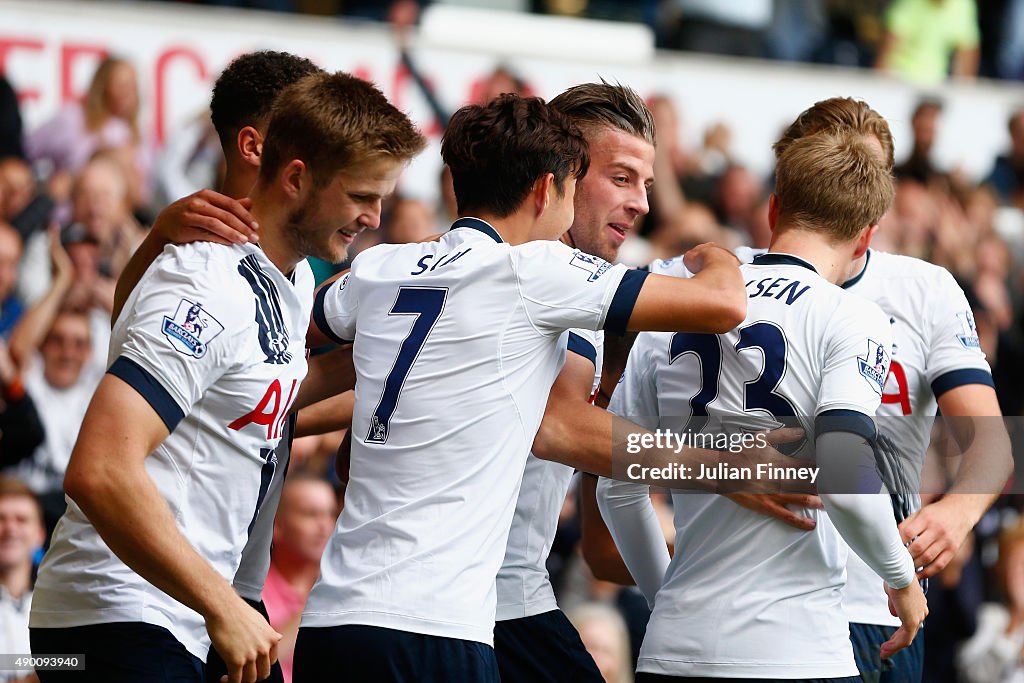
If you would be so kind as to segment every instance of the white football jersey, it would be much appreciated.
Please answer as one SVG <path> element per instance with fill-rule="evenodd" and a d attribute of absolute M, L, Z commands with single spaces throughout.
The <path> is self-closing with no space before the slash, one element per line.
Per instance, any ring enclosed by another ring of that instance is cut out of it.
<path fill-rule="evenodd" d="M 527 617 L 557 609 L 557 605 L 546 566 L 557 528 L 559 518 L 575 469 L 560 463 L 544 460 L 530 454 L 527 461 L 510 531 L 504 559 L 497 576 L 497 620 L 502 621 Z M 592 402 L 600 383 L 603 360 L 603 332 L 575 329 L 570 332 L 568 350 L 592 361 L 596 366 L 591 392 Z"/>
<path fill-rule="evenodd" d="M 763 254 L 741 267 L 749 296 L 747 319 L 736 329 L 724 335 L 641 333 L 632 349 L 624 378 L 614 393 L 609 410 L 646 427 L 677 429 L 688 420 L 687 430 L 697 430 L 706 416 L 723 420 L 712 427 L 715 432 L 731 418 L 760 419 L 765 428 L 784 416 L 796 416 L 808 435 L 794 455 L 812 460 L 816 416 L 842 414 L 869 433 L 888 367 L 889 324 L 878 307 L 849 294 L 820 277 L 806 261 L 786 254 Z M 846 620 L 840 608 L 847 549 L 821 510 L 802 511 L 819 522 L 810 533 L 741 507 L 719 494 L 674 493 L 675 553 L 656 600 L 638 661 L 638 671 L 667 675 L 742 678 L 826 678 L 857 675 Z"/>
<path fill-rule="evenodd" d="M 915 258 L 869 250 L 865 266 L 859 275 L 844 284 L 844 288 L 878 304 L 887 316 L 892 330 L 893 346 L 891 367 L 878 413 L 880 430 L 892 438 L 914 467 L 906 472 L 918 492 L 920 471 L 930 439 L 932 420 L 937 410 L 936 397 L 951 389 L 968 384 L 993 385 L 990 369 L 981 348 L 970 307 L 962 290 L 946 269 Z M 851 623 L 899 625 L 900 621 L 891 615 L 881 579 L 854 553 L 850 553 L 843 607 Z"/>
<path fill-rule="evenodd" d="M 148 401 L 172 433 L 145 461 L 146 470 L 163 496 L 184 536 L 228 582 L 234 577 L 242 550 L 276 468 L 274 449 L 282 435 L 284 421 L 306 371 L 305 342 L 312 302 L 313 275 L 305 261 L 297 265 L 291 279 L 281 274 L 256 245 L 225 246 L 199 243 L 167 247 L 132 293 L 111 334 L 111 358 L 116 358 L 109 372 L 127 382 Z M 193 654 L 205 661 L 210 644 L 203 618 L 135 574 L 104 543 L 79 507 L 70 499 L 38 574 L 30 622 L 33 628 L 59 628 L 111 622 L 145 622 L 166 628 Z"/>
<path fill-rule="evenodd" d="M 245 599 L 255 602 L 261 601 L 263 589 L 271 562 L 271 552 L 275 517 L 280 503 L 290 456 L 292 435 L 295 425 L 294 415 L 290 415 L 285 422 L 281 438 L 275 450 L 277 466 L 240 558 L 239 565 L 234 577 L 233 586 L 238 594 Z"/>
<path fill-rule="evenodd" d="M 340 339 L 353 339 L 357 380 L 352 432 L 351 472 L 342 513 L 322 559 L 320 578 L 311 592 L 302 621 L 304 628 L 355 623 L 491 644 L 496 608 L 495 578 L 503 558 L 523 472 L 552 385 L 564 361 L 568 328 L 624 329 L 646 273 L 635 273 L 549 240 L 509 246 L 488 223 L 465 217 L 436 242 L 377 246 L 358 255 L 349 274 L 318 294 L 313 315 L 322 330 Z"/>

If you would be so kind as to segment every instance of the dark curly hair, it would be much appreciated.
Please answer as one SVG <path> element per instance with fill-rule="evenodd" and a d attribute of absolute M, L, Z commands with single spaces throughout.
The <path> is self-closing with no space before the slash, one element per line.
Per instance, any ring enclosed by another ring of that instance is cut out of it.
<path fill-rule="evenodd" d="M 487 213 L 500 218 L 510 215 L 522 204 L 536 181 L 548 173 L 552 173 L 560 196 L 564 189 L 564 182 L 571 173 L 578 179 L 584 177 L 590 162 L 588 144 L 577 126 L 566 116 L 540 98 L 502 94 L 486 105 L 466 105 L 454 114 L 443 136 L 441 154 L 451 172 L 459 215 Z"/>
<path fill-rule="evenodd" d="M 232 61 L 223 71 L 215 83 L 211 103 L 211 119 L 223 146 L 230 146 L 240 130 L 246 126 L 260 127 L 266 124 L 274 101 L 281 91 L 305 76 L 322 70 L 308 59 L 284 52 L 270 51 L 258 51 L 241 55 Z"/>

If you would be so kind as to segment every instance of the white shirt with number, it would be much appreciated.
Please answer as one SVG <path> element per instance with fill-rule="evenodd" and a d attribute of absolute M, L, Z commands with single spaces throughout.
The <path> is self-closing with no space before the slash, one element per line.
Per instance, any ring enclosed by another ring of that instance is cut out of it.
<path fill-rule="evenodd" d="M 808 435 L 793 455 L 812 461 L 816 417 L 824 415 L 844 417 L 844 429 L 869 436 L 889 362 L 890 326 L 878 307 L 847 293 L 820 277 L 806 261 L 786 254 L 766 254 L 741 267 L 748 293 L 747 319 L 736 329 L 723 335 L 640 333 L 631 352 L 623 380 L 616 389 L 608 410 L 649 428 L 699 430 L 708 417 L 716 419 L 709 431 L 720 434 L 731 417 L 745 430 L 778 426 L 776 418 L 795 417 Z M 665 675 L 740 678 L 825 678 L 857 675 L 841 602 L 847 550 L 822 510 L 801 511 L 818 522 L 815 531 L 799 531 L 776 519 L 741 507 L 721 495 L 683 492 L 674 494 L 675 552 L 658 595 L 639 657 L 638 671 Z"/>
<path fill-rule="evenodd" d="M 322 558 L 320 578 L 311 592 L 302 621 L 303 628 L 359 624 L 491 644 L 496 606 L 495 577 L 502 563 L 523 471 L 553 383 L 563 364 L 569 328 L 624 329 L 646 273 L 635 273 L 549 240 L 509 246 L 487 222 L 463 218 L 436 242 L 372 247 L 355 258 L 351 272 L 318 295 L 313 314 L 321 329 L 339 339 L 353 339 L 357 381 L 352 433 L 351 473 L 343 512 Z"/>
<path fill-rule="evenodd" d="M 557 609 L 557 604 L 546 565 L 555 536 L 561 511 L 575 470 L 567 465 L 538 458 L 530 453 L 527 461 L 513 519 L 503 562 L 497 576 L 497 621 L 503 621 L 528 617 Z M 591 391 L 591 402 L 600 384 L 603 359 L 604 332 L 576 329 L 569 332 L 568 351 L 594 362 L 595 370 Z"/>
<path fill-rule="evenodd" d="M 112 374 L 134 387 L 164 421 L 171 433 L 145 461 L 145 467 L 187 540 L 228 582 L 234 577 L 247 536 L 277 466 L 273 450 L 282 436 L 284 422 L 306 372 L 305 341 L 312 301 L 313 276 L 306 262 L 298 263 L 291 278 L 283 276 L 256 245 L 225 246 L 200 243 L 167 247 L 134 290 L 113 330 L 111 341 Z M 144 622 L 165 628 L 194 655 L 205 660 L 210 645 L 203 618 L 133 572 L 106 545 L 81 510 L 70 498 L 68 510 L 59 522 L 39 572 L 31 613 L 32 628 L 60 628 L 112 622 Z"/>
<path fill-rule="evenodd" d="M 956 387 L 972 384 L 993 385 L 991 372 L 980 345 L 971 309 L 961 288 L 946 269 L 915 258 L 870 250 L 863 272 L 844 284 L 844 288 L 879 305 L 889 319 L 893 340 L 892 363 L 879 410 L 879 429 L 892 438 L 910 466 L 905 470 L 915 491 L 919 491 L 920 472 L 931 437 L 932 419 L 937 411 L 937 396 Z M 882 581 L 856 554 L 851 553 L 847 567 L 848 577 L 842 605 L 850 622 L 898 626 L 901 622 L 890 614 Z"/>

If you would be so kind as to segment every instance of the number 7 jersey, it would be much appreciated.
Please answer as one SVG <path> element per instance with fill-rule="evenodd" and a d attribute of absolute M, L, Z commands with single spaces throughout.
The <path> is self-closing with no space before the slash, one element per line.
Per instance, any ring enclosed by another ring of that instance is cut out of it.
<path fill-rule="evenodd" d="M 352 339 L 357 381 L 352 430 L 351 474 L 343 511 L 321 562 L 321 576 L 312 591 L 302 621 L 303 628 L 361 624 L 491 644 L 496 606 L 495 578 L 501 565 L 523 473 L 552 385 L 564 362 L 568 328 L 624 330 L 645 275 L 546 240 L 510 246 L 484 221 L 463 218 L 436 242 L 377 246 L 359 255 L 349 275 L 318 293 L 313 316 L 321 330 L 340 339 Z"/>

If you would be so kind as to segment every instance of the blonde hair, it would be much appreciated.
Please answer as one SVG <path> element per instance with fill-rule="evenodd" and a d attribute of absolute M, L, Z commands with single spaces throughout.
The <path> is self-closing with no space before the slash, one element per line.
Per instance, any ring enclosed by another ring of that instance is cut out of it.
<path fill-rule="evenodd" d="M 787 128 L 780 139 L 772 146 L 777 160 L 795 140 L 821 132 L 836 132 L 846 129 L 866 136 L 872 135 L 880 142 L 887 168 L 891 170 L 894 165 L 894 143 L 889 126 L 885 118 L 863 101 L 847 97 L 836 97 L 820 101 L 804 111 Z"/>
<path fill-rule="evenodd" d="M 101 61 L 93 76 L 83 102 L 86 129 L 91 132 L 97 132 L 113 114 L 106 107 L 105 94 L 115 69 L 122 65 L 134 69 L 131 63 L 123 58 L 108 56 Z M 127 121 L 131 128 L 134 139 L 137 143 L 139 139 L 138 118 L 138 101 L 135 108 L 131 113 Z"/>
<path fill-rule="evenodd" d="M 861 133 L 848 129 L 815 134 L 794 140 L 784 149 L 777 163 L 775 195 L 778 201 L 779 219 L 802 229 L 827 233 L 834 242 L 845 242 L 855 238 L 866 228 L 877 223 L 892 203 L 894 196 L 894 182 L 890 170 L 886 168 Z"/>

